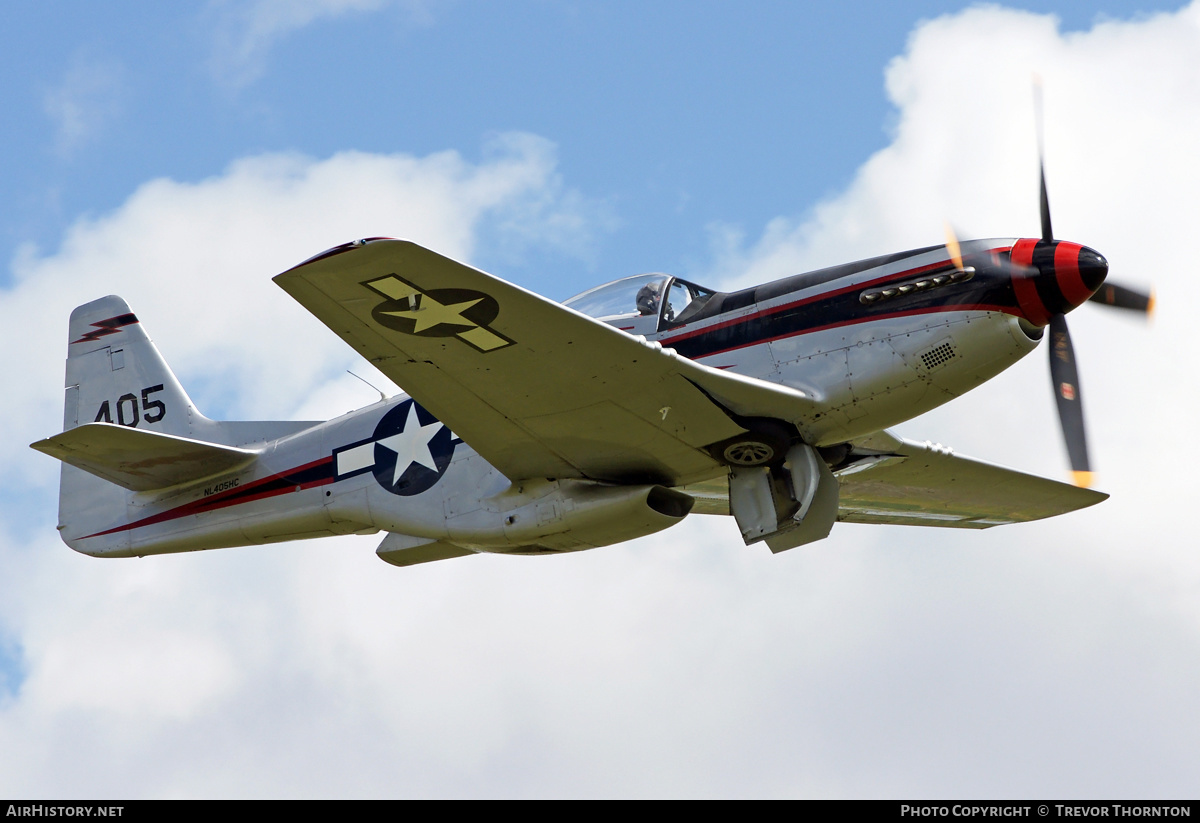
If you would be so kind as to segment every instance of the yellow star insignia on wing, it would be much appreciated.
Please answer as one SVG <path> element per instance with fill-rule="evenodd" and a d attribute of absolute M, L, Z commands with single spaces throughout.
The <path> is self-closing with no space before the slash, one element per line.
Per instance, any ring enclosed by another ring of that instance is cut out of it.
<path fill-rule="evenodd" d="M 376 322 L 401 333 L 421 336 L 456 337 L 482 353 L 493 351 L 511 345 L 515 342 L 485 325 L 499 313 L 495 299 L 482 292 L 463 289 L 433 289 L 428 292 L 393 273 L 361 284 L 390 301 L 376 306 L 372 315 Z M 473 317 L 482 317 L 483 323 L 465 315 L 478 306 Z"/>
<path fill-rule="evenodd" d="M 404 317 L 415 321 L 414 334 L 441 324 L 460 325 L 476 329 L 479 325 L 462 316 L 463 312 L 481 302 L 482 298 L 444 305 L 425 293 L 420 298 L 416 309 L 382 312 L 390 316 Z"/>

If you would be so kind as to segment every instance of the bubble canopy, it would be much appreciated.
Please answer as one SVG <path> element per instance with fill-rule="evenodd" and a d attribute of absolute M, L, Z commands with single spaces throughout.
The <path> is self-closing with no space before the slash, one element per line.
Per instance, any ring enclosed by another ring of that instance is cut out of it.
<path fill-rule="evenodd" d="M 686 322 L 689 317 L 695 316 L 712 295 L 713 291 L 662 273 L 651 273 L 623 278 L 591 289 L 564 301 L 564 305 L 587 315 L 616 325 L 618 321 L 633 321 L 643 318 L 638 327 L 653 321 L 653 330 L 661 323 L 673 325 Z"/>

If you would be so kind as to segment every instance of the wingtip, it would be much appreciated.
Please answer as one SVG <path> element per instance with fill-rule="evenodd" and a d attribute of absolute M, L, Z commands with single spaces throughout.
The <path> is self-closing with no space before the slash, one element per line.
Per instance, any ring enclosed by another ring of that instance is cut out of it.
<path fill-rule="evenodd" d="M 346 252 L 361 248 L 376 241 L 389 241 L 397 239 L 395 238 L 380 236 L 372 236 L 351 241 L 332 247 L 309 258 L 277 275 L 272 278 L 277 284 L 282 276 L 305 266 Z"/>
<path fill-rule="evenodd" d="M 36 451 L 47 454 L 51 456 L 56 456 L 51 452 L 55 445 L 50 438 L 45 438 L 28 445 L 30 448 Z"/>

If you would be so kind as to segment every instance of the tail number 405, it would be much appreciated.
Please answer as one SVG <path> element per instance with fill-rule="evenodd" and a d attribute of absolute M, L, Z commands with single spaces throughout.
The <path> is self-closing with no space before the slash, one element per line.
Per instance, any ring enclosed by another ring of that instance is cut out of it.
<path fill-rule="evenodd" d="M 132 393 L 124 394 L 115 401 L 116 423 L 123 426 L 136 427 L 141 420 L 151 423 L 158 422 L 165 416 L 166 408 L 162 400 L 150 399 L 151 395 L 163 390 L 163 383 L 141 389 L 141 402 L 139 411 L 138 398 Z M 94 422 L 114 423 L 110 400 L 105 400 L 101 405 L 95 418 Z"/>

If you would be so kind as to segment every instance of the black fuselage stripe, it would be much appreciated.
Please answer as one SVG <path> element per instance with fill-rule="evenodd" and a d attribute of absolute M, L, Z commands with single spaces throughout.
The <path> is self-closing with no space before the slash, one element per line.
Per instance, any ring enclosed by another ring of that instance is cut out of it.
<path fill-rule="evenodd" d="M 662 344 L 691 359 L 697 359 L 732 350 L 817 331 L 889 318 L 927 313 L 981 310 L 1021 315 L 1010 280 L 991 281 L 980 279 L 871 304 L 862 304 L 858 295 L 873 284 L 859 284 L 836 293 L 798 301 L 778 308 L 749 315 L 739 321 L 722 323 L 712 328 L 661 338 Z M 900 276 L 887 278 L 887 282 L 910 279 L 911 272 Z M 947 292 L 953 288 L 954 302 L 947 303 Z"/>

